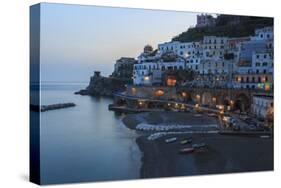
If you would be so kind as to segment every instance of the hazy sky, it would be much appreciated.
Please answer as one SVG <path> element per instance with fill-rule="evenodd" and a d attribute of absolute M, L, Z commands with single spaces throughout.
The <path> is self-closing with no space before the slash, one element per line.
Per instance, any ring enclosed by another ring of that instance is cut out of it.
<path fill-rule="evenodd" d="M 196 13 L 168 11 L 161 11 L 137 9 L 117 8 L 55 4 L 49 4 L 43 3 L 41 6 L 41 81 L 58 81 L 62 82 L 67 81 L 88 81 L 94 70 L 100 70 L 103 75 L 109 75 L 113 70 L 115 60 L 121 57 L 136 57 L 142 52 L 144 45 L 149 44 L 156 48 L 158 43 L 170 41 L 172 37 L 177 35 L 186 30 L 191 26 L 194 26 L 196 22 Z"/>

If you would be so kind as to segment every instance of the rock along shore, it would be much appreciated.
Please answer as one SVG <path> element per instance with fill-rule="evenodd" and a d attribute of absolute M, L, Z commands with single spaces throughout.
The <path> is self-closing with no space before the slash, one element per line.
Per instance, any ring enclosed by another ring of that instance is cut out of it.
<path fill-rule="evenodd" d="M 95 75 L 91 77 L 89 85 L 86 88 L 79 91 L 75 92 L 75 94 L 85 95 L 100 96 L 112 97 L 113 95 L 113 93 L 123 91 L 125 90 L 125 86 L 128 82 L 128 80 L 124 80 L 119 78 L 109 77 L 104 77 L 99 75 Z"/>

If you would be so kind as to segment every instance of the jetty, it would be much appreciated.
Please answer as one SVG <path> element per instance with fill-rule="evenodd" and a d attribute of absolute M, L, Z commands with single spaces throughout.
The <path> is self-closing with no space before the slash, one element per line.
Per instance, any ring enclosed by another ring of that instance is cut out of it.
<path fill-rule="evenodd" d="M 40 105 L 30 105 L 30 108 L 32 111 L 43 112 L 51 110 L 53 110 L 65 108 L 77 106 L 76 105 L 75 103 L 57 103 L 59 104 L 44 105 L 38 106 Z"/>

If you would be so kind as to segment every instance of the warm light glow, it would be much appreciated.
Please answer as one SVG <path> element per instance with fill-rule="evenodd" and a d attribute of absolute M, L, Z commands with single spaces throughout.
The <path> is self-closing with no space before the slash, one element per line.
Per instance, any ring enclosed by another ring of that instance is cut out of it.
<path fill-rule="evenodd" d="M 198 95 L 197 93 L 196 98 L 199 99 L 200 97 L 199 93 Z"/>
<path fill-rule="evenodd" d="M 238 82 L 241 82 L 241 77 L 239 77 L 237 78 Z"/>
<path fill-rule="evenodd" d="M 150 79 L 149 76 L 146 76 L 145 75 L 144 80 L 148 81 Z"/>
<path fill-rule="evenodd" d="M 164 95 L 164 91 L 160 89 L 156 91 L 155 92 L 155 96 L 159 97 Z"/>
<path fill-rule="evenodd" d="M 185 105 L 182 104 L 181 107 L 181 109 L 185 109 L 186 108 Z"/>
<path fill-rule="evenodd" d="M 265 86 L 265 91 L 269 91 L 270 89 L 270 84 L 266 83 Z"/>
<path fill-rule="evenodd" d="M 139 106 L 143 106 L 144 105 L 144 101 L 138 101 Z"/>
<path fill-rule="evenodd" d="M 222 105 L 217 105 L 217 107 L 219 110 L 223 110 L 224 108 L 224 106 Z"/>
<path fill-rule="evenodd" d="M 216 98 L 214 96 L 212 99 L 213 102 L 216 102 Z"/>
<path fill-rule="evenodd" d="M 184 92 L 182 92 L 182 96 L 185 97 L 186 97 L 187 94 Z"/>
<path fill-rule="evenodd" d="M 199 104 L 196 104 L 195 107 L 198 108 L 199 108 Z"/>
<path fill-rule="evenodd" d="M 167 86 L 175 86 L 176 84 L 176 79 L 168 78 L 167 81 Z"/>
<path fill-rule="evenodd" d="M 234 103 L 234 101 L 232 100 L 230 100 L 230 104 L 233 105 Z"/>
<path fill-rule="evenodd" d="M 133 94 L 135 94 L 137 90 L 137 89 L 133 87 L 132 89 L 131 89 Z"/>

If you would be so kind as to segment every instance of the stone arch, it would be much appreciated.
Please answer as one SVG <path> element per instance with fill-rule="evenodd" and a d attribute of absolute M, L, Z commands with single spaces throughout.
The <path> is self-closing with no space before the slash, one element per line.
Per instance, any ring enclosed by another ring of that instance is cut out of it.
<path fill-rule="evenodd" d="M 234 106 L 236 110 L 240 110 L 240 112 L 245 112 L 249 111 L 250 107 L 250 100 L 249 96 L 244 93 L 240 93 L 236 95 L 234 103 Z"/>
<path fill-rule="evenodd" d="M 191 101 L 192 100 L 192 96 L 190 92 L 185 90 L 181 90 L 183 91 L 178 91 L 177 93 L 178 99 L 179 97 L 182 101 L 187 102 Z"/>
<path fill-rule="evenodd" d="M 209 91 L 205 92 L 202 94 L 202 97 L 201 101 L 203 105 L 211 105 L 212 103 L 212 96 L 211 92 L 207 92 Z"/>

